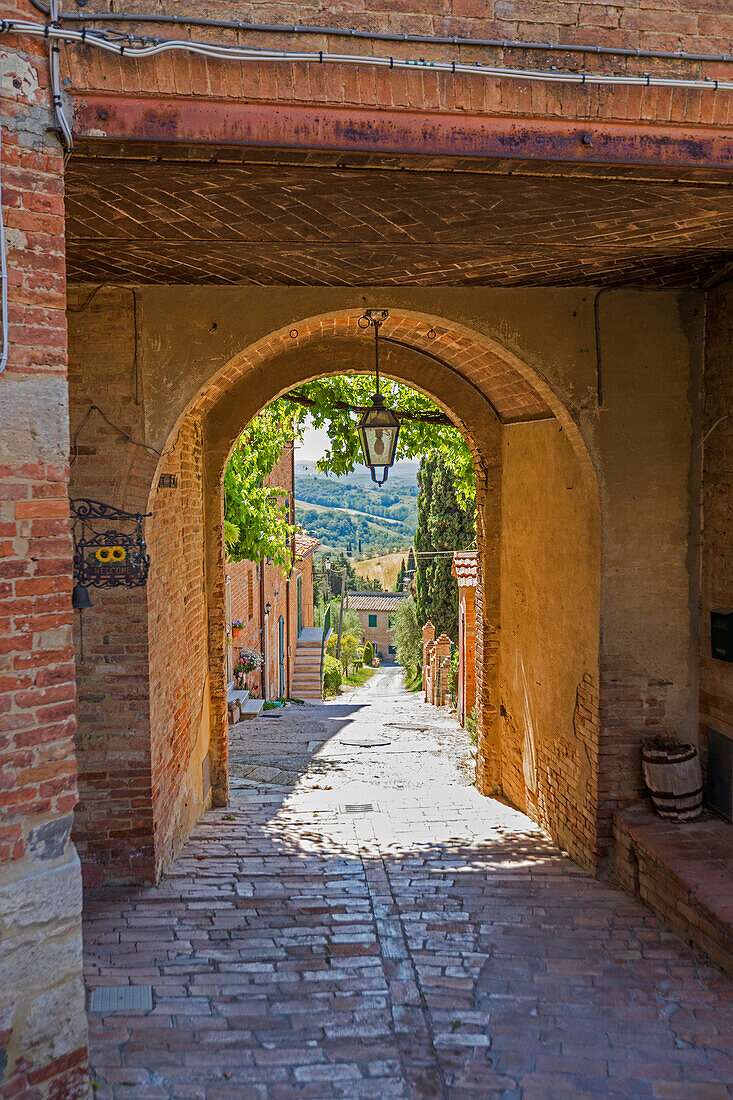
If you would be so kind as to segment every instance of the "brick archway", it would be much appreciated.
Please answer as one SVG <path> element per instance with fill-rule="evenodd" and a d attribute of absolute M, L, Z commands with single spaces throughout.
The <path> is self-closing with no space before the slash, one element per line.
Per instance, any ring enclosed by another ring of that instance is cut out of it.
<path fill-rule="evenodd" d="M 499 419 L 504 423 L 558 416 L 569 425 L 570 419 L 563 404 L 543 377 L 506 347 L 487 336 L 435 315 L 391 309 L 380 334 L 383 341 L 412 348 L 442 362 L 447 368 L 460 374 L 477 388 L 495 410 Z M 232 385 L 247 372 L 287 351 L 308 346 L 328 338 L 349 338 L 364 339 L 366 333 L 357 325 L 364 307 L 345 311 L 337 311 L 299 319 L 258 341 L 238 354 L 204 386 L 191 405 L 191 411 L 203 418 Z"/>
<path fill-rule="evenodd" d="M 224 805 L 228 799 L 224 611 L 221 476 L 232 445 L 247 421 L 269 402 L 301 383 L 323 375 L 370 370 L 373 362 L 372 340 L 357 324 L 364 307 L 296 319 L 237 353 L 199 390 L 173 428 L 153 478 L 150 500 L 151 555 L 154 563 L 149 586 L 151 729 L 166 729 L 176 709 L 198 706 L 197 699 L 182 699 L 181 683 L 205 682 L 210 704 L 207 728 L 214 804 Z M 486 793 L 503 793 L 502 756 L 512 756 L 504 744 L 500 636 L 502 553 L 510 562 L 513 551 L 501 547 L 502 433 L 534 430 L 561 439 L 565 464 L 576 471 L 586 512 L 577 536 L 594 544 L 585 585 L 592 597 L 579 614 L 584 619 L 582 665 L 573 686 L 566 721 L 572 736 L 587 740 L 590 756 L 597 760 L 598 727 L 582 718 L 587 707 L 597 713 L 598 676 L 599 500 L 595 473 L 586 445 L 565 404 L 543 376 L 493 339 L 436 315 L 394 310 L 382 330 L 385 374 L 428 395 L 445 409 L 467 436 L 477 467 L 478 535 L 482 574 L 478 630 L 479 700 L 479 787 Z M 546 770 L 552 790 L 544 790 L 544 779 L 523 805 L 590 866 L 595 863 L 597 843 L 597 775 L 592 768 L 570 772 L 555 760 Z M 184 493 L 192 475 L 202 481 L 203 513 L 196 519 L 188 506 L 187 529 L 195 547 L 184 559 L 175 551 L 169 534 L 180 518 L 180 504 L 156 489 L 160 473 L 177 473 Z M 185 676 L 178 667 L 176 692 L 165 689 L 166 656 L 177 635 L 200 638 L 205 630 L 207 665 L 194 661 Z M 161 827 L 168 830 L 163 867 L 186 838 L 183 824 L 171 824 L 175 798 L 170 798 Z M 197 585 L 202 553 L 205 561 L 206 593 L 203 599 Z M 175 624 L 167 641 L 153 639 L 163 622 Z M 521 782 L 512 763 L 511 795 L 516 799 Z M 156 711 L 156 701 L 168 694 L 167 703 Z M 186 611 L 176 620 L 176 607 Z"/>

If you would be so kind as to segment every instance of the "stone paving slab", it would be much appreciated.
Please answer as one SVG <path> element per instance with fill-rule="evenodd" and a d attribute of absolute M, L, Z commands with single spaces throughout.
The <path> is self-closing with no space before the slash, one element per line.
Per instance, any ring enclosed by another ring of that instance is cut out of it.
<path fill-rule="evenodd" d="M 99 1015 L 91 1020 L 92 1061 L 101 1097 L 263 1100 L 529 1100 L 594 1097 L 709 1100 L 733 1096 L 733 982 L 704 962 L 635 900 L 587 876 L 521 813 L 479 795 L 471 783 L 471 742 L 452 719 L 402 689 L 395 669 L 381 669 L 367 685 L 342 700 L 290 709 L 274 729 L 263 718 L 232 730 L 231 769 L 263 766 L 287 783 L 249 782 L 237 787 L 230 809 L 208 813 L 158 887 L 98 889 L 87 895 L 85 946 L 88 985 L 151 984 L 153 1012 Z M 349 748 L 339 743 L 339 733 L 384 729 L 389 722 L 402 751 Z M 344 805 L 372 804 L 373 812 L 346 813 Z"/>

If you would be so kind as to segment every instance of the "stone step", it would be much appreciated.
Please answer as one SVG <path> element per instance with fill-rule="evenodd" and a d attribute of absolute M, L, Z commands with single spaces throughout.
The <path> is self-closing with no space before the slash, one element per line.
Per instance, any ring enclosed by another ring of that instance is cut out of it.
<path fill-rule="evenodd" d="M 264 702 L 262 699 L 257 699 L 249 698 L 240 705 L 241 720 L 249 720 L 257 717 L 262 713 Z"/>

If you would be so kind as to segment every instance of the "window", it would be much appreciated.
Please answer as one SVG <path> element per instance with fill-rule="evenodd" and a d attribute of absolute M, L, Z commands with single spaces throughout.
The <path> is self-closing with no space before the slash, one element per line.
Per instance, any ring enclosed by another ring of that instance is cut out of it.
<path fill-rule="evenodd" d="M 254 588 L 252 570 L 248 571 L 248 617 L 251 619 L 254 613 Z"/>
<path fill-rule="evenodd" d="M 377 628 L 377 614 L 369 614 L 368 619 L 368 626 L 371 628 Z"/>

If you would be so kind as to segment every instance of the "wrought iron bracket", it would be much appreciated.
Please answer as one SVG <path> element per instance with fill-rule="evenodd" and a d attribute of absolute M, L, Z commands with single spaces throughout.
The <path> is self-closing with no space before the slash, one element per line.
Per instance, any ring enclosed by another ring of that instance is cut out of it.
<path fill-rule="evenodd" d="M 143 533 L 143 521 L 153 514 L 131 513 L 91 499 L 77 498 L 70 501 L 74 550 L 73 557 L 73 572 L 75 583 L 85 587 L 93 586 L 103 588 L 138 587 L 146 584 L 150 562 Z"/>

